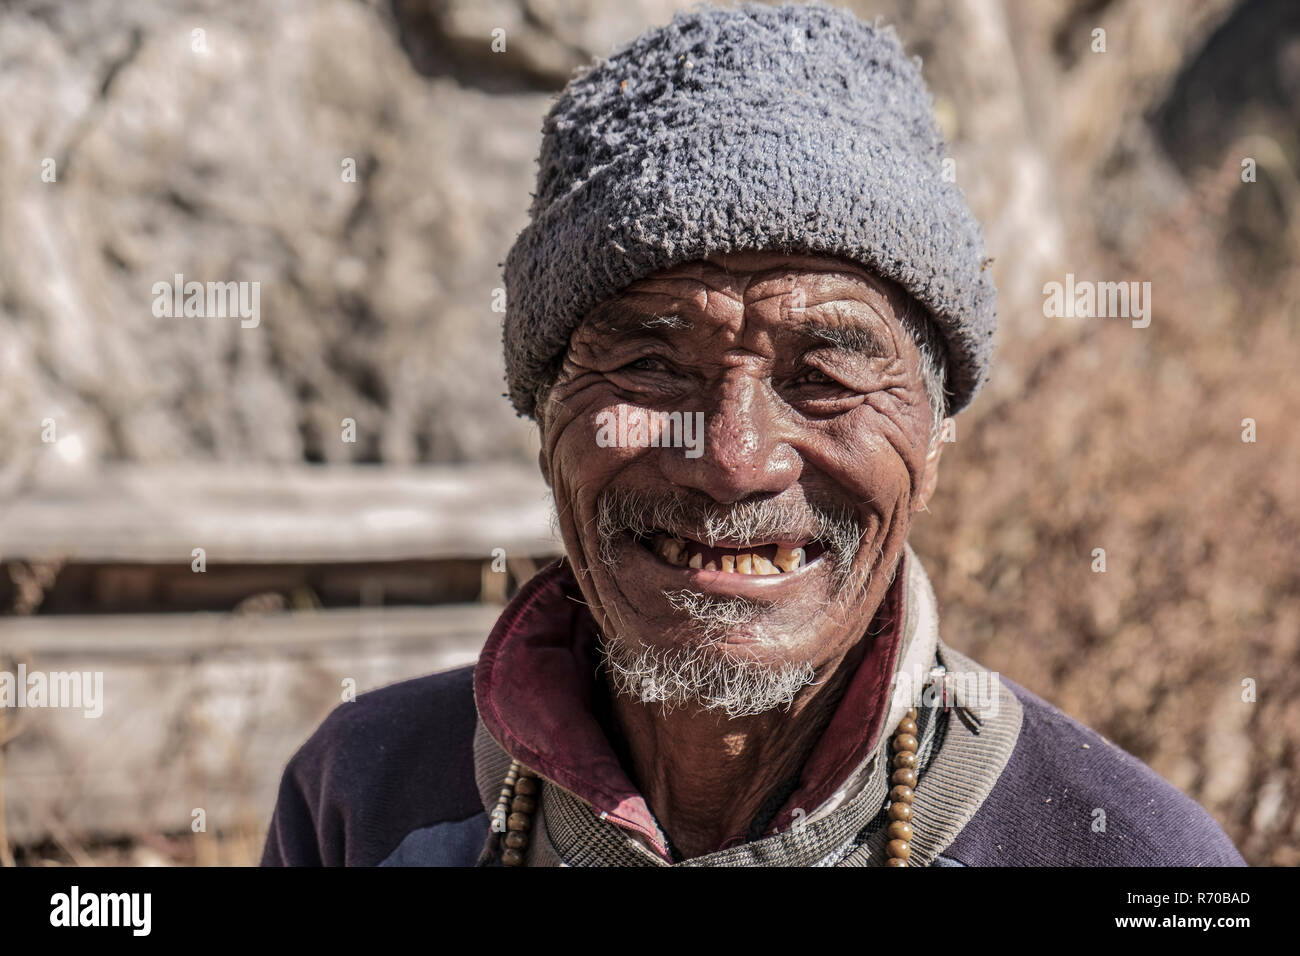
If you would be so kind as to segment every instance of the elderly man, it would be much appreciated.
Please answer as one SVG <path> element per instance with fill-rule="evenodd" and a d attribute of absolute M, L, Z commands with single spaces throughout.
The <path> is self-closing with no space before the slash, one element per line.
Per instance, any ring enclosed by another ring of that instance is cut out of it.
<path fill-rule="evenodd" d="M 825 7 L 746 7 L 685 13 L 572 79 L 546 119 L 532 218 L 508 256 L 505 343 L 510 400 L 540 428 L 540 467 L 554 495 L 567 556 L 526 584 L 501 616 L 475 667 L 401 683 L 340 706 L 287 767 L 265 854 L 265 864 L 737 866 L 1239 864 L 1242 859 L 1210 816 L 1134 758 L 941 642 L 934 596 L 906 535 L 936 489 L 943 418 L 967 406 L 989 372 L 995 299 L 979 229 L 943 168 L 943 148 L 922 78 L 892 34 Z"/>

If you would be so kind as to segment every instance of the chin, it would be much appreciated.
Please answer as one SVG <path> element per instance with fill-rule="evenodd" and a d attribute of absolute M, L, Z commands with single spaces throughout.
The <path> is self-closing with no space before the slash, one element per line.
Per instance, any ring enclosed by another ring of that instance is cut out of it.
<path fill-rule="evenodd" d="M 621 697 L 647 705 L 661 707 L 666 713 L 678 708 L 725 715 L 732 718 L 757 715 L 774 709 L 788 708 L 801 690 L 816 682 L 817 672 L 810 662 L 792 662 L 780 654 L 770 657 L 752 652 L 757 645 L 740 645 L 716 641 L 683 641 L 665 645 L 642 643 L 619 638 L 602 643 L 602 653 L 615 690 Z"/>
<path fill-rule="evenodd" d="M 775 669 L 812 662 L 817 648 L 833 641 L 833 635 L 820 636 L 811 629 L 817 622 L 809 620 L 809 616 L 778 607 L 757 608 L 752 618 L 740 624 L 727 621 L 727 609 L 715 609 L 720 617 L 700 619 L 698 605 L 695 612 L 682 609 L 680 599 L 666 597 L 659 611 L 652 617 L 627 607 L 610 616 L 613 621 L 636 619 L 637 626 L 616 628 L 616 638 L 624 648 L 635 651 L 651 648 L 661 653 L 692 654 L 702 658 L 739 661 Z"/>

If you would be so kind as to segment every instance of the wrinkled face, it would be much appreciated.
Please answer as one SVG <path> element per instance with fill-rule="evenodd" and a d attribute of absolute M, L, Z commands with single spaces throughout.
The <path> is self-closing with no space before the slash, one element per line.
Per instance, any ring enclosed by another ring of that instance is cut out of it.
<path fill-rule="evenodd" d="M 540 411 L 542 468 L 552 488 L 569 558 L 605 639 L 607 657 L 620 690 L 650 701 L 717 708 L 735 716 L 789 703 L 800 688 L 822 677 L 859 642 L 890 583 L 911 519 L 934 488 L 940 443 L 931 441 L 932 417 L 917 346 L 900 321 L 903 294 L 846 260 L 747 252 L 679 266 L 642 280 L 596 309 L 574 333 L 555 384 Z"/>

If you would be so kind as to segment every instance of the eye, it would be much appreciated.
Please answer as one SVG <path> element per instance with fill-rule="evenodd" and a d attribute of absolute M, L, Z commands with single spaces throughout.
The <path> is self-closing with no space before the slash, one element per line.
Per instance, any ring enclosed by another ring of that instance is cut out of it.
<path fill-rule="evenodd" d="M 786 402 L 809 418 L 821 418 L 837 416 L 852 410 L 864 400 L 864 396 L 858 388 L 854 387 L 832 374 L 810 365 L 804 365 L 785 387 Z"/>
<path fill-rule="evenodd" d="M 620 371 L 667 371 L 667 364 L 662 360 L 653 356 L 644 356 L 624 366 Z"/>
<path fill-rule="evenodd" d="M 810 368 L 795 380 L 792 384 L 797 385 L 832 385 L 837 384 L 835 380 L 819 369 Z"/>

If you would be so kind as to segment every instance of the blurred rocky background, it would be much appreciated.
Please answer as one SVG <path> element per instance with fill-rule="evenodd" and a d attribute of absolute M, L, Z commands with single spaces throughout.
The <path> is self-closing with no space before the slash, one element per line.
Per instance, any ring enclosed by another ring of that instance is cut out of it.
<path fill-rule="evenodd" d="M 147 632 L 151 612 L 167 627 L 134 645 L 147 663 L 198 661 L 261 642 L 266 628 L 345 604 L 486 607 L 452 628 L 470 658 L 479 623 L 548 549 L 516 547 L 505 586 L 476 567 L 487 555 L 384 551 L 381 539 L 432 500 L 462 521 L 490 520 L 494 500 L 429 489 L 421 475 L 457 475 L 456 488 L 504 489 L 535 460 L 535 432 L 501 399 L 499 264 L 525 217 L 543 113 L 572 70 L 684 7 L 666 0 L 262 0 L 254 5 L 200 0 L 11 0 L 0 5 L 0 552 L 1 654 L 82 661 L 105 642 Z M 1001 296 L 999 358 L 990 387 L 957 423 L 935 500 L 913 536 L 939 591 L 946 640 L 1107 735 L 1208 807 L 1253 864 L 1300 865 L 1300 393 L 1294 378 L 1300 351 L 1300 6 L 1290 0 L 1061 0 L 858 0 L 843 5 L 894 24 L 930 81 L 960 183 L 985 227 Z M 435 665 L 410 621 L 380 667 L 355 644 L 321 672 L 330 692 L 304 690 L 299 668 L 280 667 L 273 691 L 229 667 L 166 712 L 189 734 L 225 725 L 214 757 L 195 771 L 183 734 L 159 742 L 147 762 L 187 754 L 188 790 L 159 775 L 156 815 L 95 815 L 102 792 L 39 717 L 0 733 L 0 784 L 9 774 L 0 862 L 253 862 L 283 759 L 336 698 L 340 672 L 375 684 Z M 288 546 L 321 523 L 301 515 L 261 537 L 233 534 L 208 592 L 186 591 L 172 578 L 191 569 L 188 538 L 173 567 L 135 540 L 154 521 L 179 527 L 210 506 L 209 535 L 249 514 L 238 489 L 279 487 L 278 474 L 304 486 L 304 508 L 358 515 L 376 549 L 365 568 L 346 564 L 353 538 Z M 1148 329 L 1121 320 L 1044 318 L 1044 284 L 1076 279 L 1151 282 L 1154 312 Z M 261 322 L 154 317 L 151 287 L 174 277 L 261 282 Z M 326 464 L 412 477 L 405 511 L 366 512 L 366 488 L 321 491 L 302 466 Z M 187 808 L 234 765 L 239 824 L 194 835 Z M 297 707 L 291 735 L 261 750 L 240 745 L 283 713 L 256 695 Z M 172 647 L 171 630 L 222 616 L 260 622 Z M 113 540 L 90 546 L 100 515 L 121 511 Z M 310 652 L 278 630 L 279 664 Z M 174 683 L 138 664 L 138 679 L 156 690 Z M 355 421 L 356 442 L 339 440 L 342 419 Z M 64 795 L 39 808 L 36 793 Z"/>

